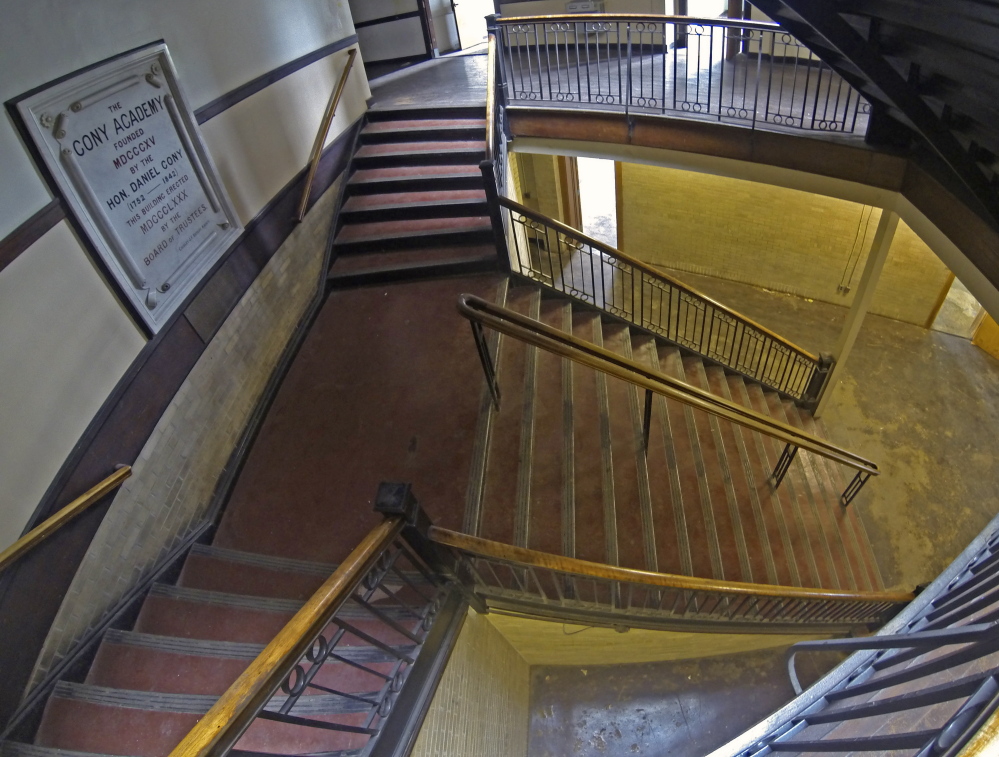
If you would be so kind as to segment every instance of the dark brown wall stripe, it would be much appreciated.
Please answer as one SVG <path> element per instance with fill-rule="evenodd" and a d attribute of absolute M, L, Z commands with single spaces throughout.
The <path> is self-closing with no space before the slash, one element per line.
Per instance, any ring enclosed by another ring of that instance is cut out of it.
<path fill-rule="evenodd" d="M 6 268 L 9 264 L 59 222 L 66 218 L 66 211 L 62 200 L 57 198 L 53 200 L 37 212 L 0 242 L 0 271 Z"/>
<path fill-rule="evenodd" d="M 268 86 L 315 62 L 357 43 L 357 35 L 353 35 L 320 48 L 270 71 L 234 89 L 194 111 L 198 123 L 202 124 L 241 101 L 264 89 Z"/>
<path fill-rule="evenodd" d="M 412 11 L 360 22 L 355 22 L 355 29 L 358 29 L 385 23 L 417 17 L 421 16 L 421 10 Z"/>

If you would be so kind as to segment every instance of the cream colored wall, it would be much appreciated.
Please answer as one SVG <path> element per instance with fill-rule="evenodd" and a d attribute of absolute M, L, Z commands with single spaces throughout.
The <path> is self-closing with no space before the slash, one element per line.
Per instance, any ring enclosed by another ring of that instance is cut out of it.
<path fill-rule="evenodd" d="M 5 388 L 0 394 L 0 476 L 6 491 L 0 507 L 0 549 L 17 538 L 68 454 L 147 341 L 64 221 L 0 272 L 0 372 Z M 96 0 L 84 4 L 61 0 L 35 4 L 0 0 L 0 71 L 0 100 L 5 100 L 76 69 L 162 37 L 168 44 L 182 87 L 195 108 L 287 62 L 354 33 L 346 0 L 288 0 L 279 6 L 266 0 L 218 0 L 210 4 L 187 0 L 173 2 Z M 340 51 L 282 79 L 203 124 L 202 133 L 243 222 L 250 221 L 305 164 L 329 94 L 341 72 L 347 51 Z M 51 201 L 50 194 L 7 118 L 0 126 L 0 239 Z M 362 60 L 358 59 L 328 139 L 332 141 L 364 112 L 369 93 Z"/>
<path fill-rule="evenodd" d="M 618 218 L 628 254 L 663 268 L 713 276 L 845 306 L 851 305 L 854 292 L 838 291 L 840 282 L 856 288 L 880 214 L 878 209 L 849 201 L 774 185 L 664 167 L 627 163 L 622 166 L 623 218 Z M 921 326 L 928 323 L 950 271 L 903 221 L 895 238 L 870 311 Z"/>
<path fill-rule="evenodd" d="M 489 621 L 529 665 L 583 665 L 616 664 L 692 659 L 786 646 L 799 641 L 829 637 L 812 635 L 688 633 L 631 629 L 624 634 L 608 628 L 590 627 L 491 613 L 487 617 Z"/>
<path fill-rule="evenodd" d="M 62 463 L 115 384 L 144 345 L 146 340 L 122 314 L 119 304 L 81 246 L 65 220 L 46 233 L 27 253 L 20 255 L 0 276 L 0 374 L 4 375 L 0 395 L 0 425 L 4 441 L 0 451 L 0 479 L 4 487 L 0 521 L 0 550 L 17 539 Z"/>
<path fill-rule="evenodd" d="M 527 757 L 530 681 L 528 664 L 486 618 L 469 610 L 464 626 L 423 724 L 412 753 L 412 757 Z"/>
<path fill-rule="evenodd" d="M 519 195 L 519 201 L 528 207 L 557 220 L 563 221 L 560 202 L 561 190 L 558 176 L 555 156 L 523 154 L 511 154 L 511 164 L 515 166 L 514 174 L 516 178 L 515 187 Z"/>

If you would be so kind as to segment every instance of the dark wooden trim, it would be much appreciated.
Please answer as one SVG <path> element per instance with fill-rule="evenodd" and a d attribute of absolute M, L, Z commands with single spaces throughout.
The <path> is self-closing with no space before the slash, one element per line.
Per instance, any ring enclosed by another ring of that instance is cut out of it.
<path fill-rule="evenodd" d="M 355 34 L 315 50 L 280 66 L 224 94 L 194 111 L 198 123 L 202 124 L 236 104 L 282 79 L 315 62 L 357 43 L 357 35 Z"/>
<path fill-rule="evenodd" d="M 423 14 L 420 9 L 375 19 L 353 23 L 356 30 L 359 29 L 410 18 L 419 17 Z"/>
<path fill-rule="evenodd" d="M 66 209 L 63 201 L 57 197 L 23 223 L 4 239 L 0 241 L 0 272 L 56 225 L 66 218 Z"/>

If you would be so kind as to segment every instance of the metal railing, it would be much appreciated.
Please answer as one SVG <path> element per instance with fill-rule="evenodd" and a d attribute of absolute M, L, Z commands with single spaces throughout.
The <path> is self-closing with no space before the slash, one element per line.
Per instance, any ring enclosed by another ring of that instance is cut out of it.
<path fill-rule="evenodd" d="M 874 462 L 811 434 L 654 370 L 644 365 L 535 320 L 470 294 L 461 294 L 458 303 L 458 310 L 471 324 L 473 337 L 495 407 L 499 409 L 500 393 L 494 362 L 483 333 L 483 326 L 487 327 L 627 382 L 645 390 L 644 439 L 648 445 L 652 413 L 652 398 L 655 393 L 784 442 L 785 447 L 771 475 L 774 488 L 780 485 L 799 449 L 803 449 L 858 471 L 839 499 L 843 506 L 848 505 L 871 477 L 881 474 Z"/>
<path fill-rule="evenodd" d="M 548 288 L 559 291 L 652 332 L 753 379 L 793 399 L 807 403 L 816 399 L 831 364 L 709 297 L 610 246 L 505 197 L 500 197 L 512 270 Z"/>
<path fill-rule="evenodd" d="M 870 106 L 852 86 L 777 24 L 741 20 L 622 14 L 568 15 L 494 18 L 501 42 L 505 85 L 509 102 L 554 105 L 709 120 L 772 129 L 808 130 L 865 134 Z"/>
<path fill-rule="evenodd" d="M 583 623 L 653 628 L 691 627 L 696 624 L 701 630 L 751 630 L 764 633 L 802 633 L 804 627 L 817 632 L 842 633 L 856 626 L 881 625 L 914 597 L 908 592 L 851 592 L 721 581 L 627 569 L 530 550 L 433 527 L 429 531 L 429 539 L 452 552 L 459 579 L 484 600 L 489 608 Z"/>
<path fill-rule="evenodd" d="M 252 724 L 258 720 L 276 721 L 297 730 L 296 747 L 314 753 L 362 750 L 369 755 L 412 670 L 440 610 L 453 594 L 453 588 L 417 554 L 404 532 L 409 523 L 406 511 L 389 513 L 362 541 L 180 743 L 170 757 L 223 755 L 239 743 L 240 750 L 256 750 Z M 369 690 L 358 691 L 358 670 L 362 680 L 370 683 Z M 377 504 L 383 504 L 384 485 Z"/>
<path fill-rule="evenodd" d="M 68 523 L 122 484 L 133 473 L 130 466 L 122 465 L 113 473 L 21 537 L 9 547 L 0 553 L 0 573 L 8 568 Z"/>
<path fill-rule="evenodd" d="M 920 595 L 873 637 L 798 643 L 791 648 L 788 662 L 791 679 L 800 696 L 755 727 L 711 753 L 710 757 L 745 757 L 772 752 L 810 753 L 900 750 L 896 754 L 943 757 L 995 754 L 996 735 L 999 731 L 999 517 Z M 857 652 L 802 694 L 794 668 L 795 655 L 824 650 Z"/>

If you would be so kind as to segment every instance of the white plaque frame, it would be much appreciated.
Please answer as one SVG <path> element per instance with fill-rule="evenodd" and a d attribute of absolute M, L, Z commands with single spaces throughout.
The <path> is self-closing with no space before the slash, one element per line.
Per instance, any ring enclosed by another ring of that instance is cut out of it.
<path fill-rule="evenodd" d="M 181 88 L 166 43 L 157 42 L 95 65 L 26 94 L 15 103 L 22 122 L 48 172 L 54 190 L 62 196 L 127 303 L 153 335 L 158 332 L 243 230 L 203 141 L 193 113 Z"/>

